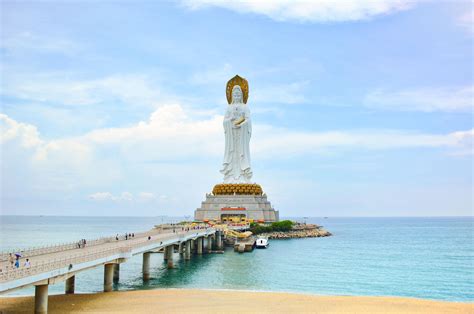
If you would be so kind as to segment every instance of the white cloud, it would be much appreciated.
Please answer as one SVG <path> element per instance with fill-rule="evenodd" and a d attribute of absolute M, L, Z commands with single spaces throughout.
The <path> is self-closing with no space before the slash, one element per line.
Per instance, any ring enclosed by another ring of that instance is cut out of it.
<path fill-rule="evenodd" d="M 18 122 L 10 118 L 5 114 L 0 114 L 0 144 L 11 140 L 18 139 L 20 140 L 20 145 L 24 147 L 33 147 L 41 145 L 44 142 L 39 138 L 39 134 L 36 127 L 32 125 Z"/>
<path fill-rule="evenodd" d="M 140 192 L 135 195 L 130 192 L 123 192 L 119 195 L 115 195 L 109 192 L 97 192 L 89 195 L 88 194 L 88 198 L 94 201 L 103 201 L 126 202 L 136 201 L 143 202 L 148 202 L 153 201 L 157 199 L 154 193 L 148 192 Z"/>
<path fill-rule="evenodd" d="M 222 115 L 215 115 L 205 120 L 196 120 L 189 116 L 187 111 L 181 106 L 177 104 L 163 106 L 152 113 L 148 121 L 143 121 L 129 127 L 119 128 L 98 129 L 73 140 L 89 143 L 94 146 L 109 145 L 115 145 L 121 148 L 121 152 L 133 160 L 181 158 L 194 155 L 199 156 L 208 154 L 213 155 L 221 152 L 217 144 L 221 137 L 222 119 Z"/>
<path fill-rule="evenodd" d="M 12 119 L 5 114 L 0 114 L 0 144 L 4 144 L 14 142 L 21 148 L 32 149 L 34 153 L 32 155 L 32 161 L 54 160 L 58 162 L 61 159 L 66 159 L 68 163 L 76 162 L 81 163 L 90 157 L 91 152 L 91 148 L 84 143 L 77 141 L 65 139 L 53 140 L 48 141 L 41 139 L 36 126 L 29 124 L 18 122 Z"/>
<path fill-rule="evenodd" d="M 412 111 L 433 112 L 437 111 L 456 112 L 472 112 L 474 105 L 474 86 L 464 86 L 453 88 L 427 88 L 395 91 L 379 90 L 372 92 L 366 95 L 364 102 L 366 106 L 373 108 L 404 111 Z"/>
<path fill-rule="evenodd" d="M 222 115 L 216 115 L 204 120 L 195 120 L 178 104 L 162 106 L 153 113 L 148 121 L 143 121 L 128 127 L 99 129 L 85 134 L 81 136 L 57 140 L 46 140 L 41 138 L 33 125 L 16 122 L 5 114 L 0 115 L 2 123 L 2 144 L 15 141 L 25 148 L 33 149 L 32 160 L 38 163 L 51 161 L 75 164 L 91 164 L 105 152 L 112 152 L 113 157 L 131 161 L 166 160 L 177 158 L 220 156 L 223 152 Z M 287 155 L 317 153 L 323 150 L 351 149 L 360 150 L 378 150 L 423 147 L 435 147 L 458 148 L 472 146 L 473 130 L 461 131 L 445 134 L 433 134 L 396 130 L 341 130 L 322 132 L 294 131 L 269 125 L 254 125 L 254 132 L 251 144 L 253 154 L 258 158 L 264 158 L 268 151 L 279 151 L 278 157 L 272 154 L 272 159 Z"/>
<path fill-rule="evenodd" d="M 140 192 L 138 195 L 138 199 L 144 201 L 151 201 L 156 199 L 156 195 L 155 197 L 154 193 L 148 192 Z"/>
<path fill-rule="evenodd" d="M 6 50 L 6 55 L 12 54 L 25 53 L 29 54 L 46 53 L 50 54 L 53 53 L 67 55 L 74 55 L 82 50 L 81 46 L 77 43 L 68 39 L 62 38 L 46 37 L 40 36 L 26 30 L 25 32 L 8 34 L 3 36 L 1 43 L 1 47 Z"/>
<path fill-rule="evenodd" d="M 64 105 L 91 105 L 103 103 L 108 101 L 112 103 L 123 102 L 132 105 L 139 105 L 152 106 L 156 103 L 158 99 L 163 98 L 159 90 L 152 80 L 146 76 L 140 75 L 113 75 L 97 79 L 88 80 L 72 79 L 63 74 L 51 73 L 46 73 L 30 75 L 23 75 L 15 73 L 7 73 L 2 88 L 2 94 L 8 96 L 30 101 L 38 102 L 49 102 Z"/>
<path fill-rule="evenodd" d="M 95 177 L 95 171 L 104 172 L 103 166 L 111 173 L 110 178 L 115 178 L 114 172 L 121 169 L 121 164 L 175 160 L 196 160 L 204 158 L 219 158 L 223 152 L 222 116 L 216 115 L 204 120 L 193 119 L 179 104 L 163 106 L 153 113 L 148 121 L 143 121 L 128 127 L 99 129 L 77 137 L 54 140 L 43 140 L 34 126 L 17 122 L 5 115 L 0 115 L 2 137 L 2 145 L 13 151 L 28 150 L 31 158 L 30 162 L 33 167 L 41 167 L 50 169 L 61 168 L 73 171 L 81 178 L 87 173 L 90 180 Z M 271 158 L 275 159 L 298 155 L 316 154 L 352 150 L 378 150 L 416 148 L 446 148 L 455 152 L 472 150 L 473 130 L 455 132 L 447 134 L 431 134 L 394 130 L 362 130 L 317 132 L 297 131 L 266 125 L 254 125 L 254 132 L 251 144 L 252 157 L 259 159 Z M 15 149 L 12 142 L 19 144 Z M 269 151 L 278 153 L 268 155 Z M 144 193 L 141 198 L 149 197 Z"/>
<path fill-rule="evenodd" d="M 134 197 L 132 193 L 128 192 L 122 192 L 120 195 L 116 196 L 109 192 L 95 192 L 97 193 L 89 194 L 88 198 L 95 201 L 115 201 L 119 202 L 121 201 L 125 201 L 129 202 L 134 200 Z"/>
<path fill-rule="evenodd" d="M 284 129 L 276 129 L 272 127 L 264 127 L 265 131 L 257 129 L 257 132 L 264 132 L 265 138 L 261 139 L 253 151 L 261 158 L 268 157 L 274 159 L 275 155 L 268 156 L 266 152 L 273 151 L 278 151 L 278 156 L 282 158 L 290 156 L 312 154 L 323 154 L 328 152 L 332 152 L 352 150 L 378 150 L 399 149 L 422 148 L 438 148 L 465 149 L 471 145 L 474 135 L 472 130 L 455 132 L 447 134 L 428 134 L 395 130 L 381 130 L 314 132 L 294 132 Z"/>
<path fill-rule="evenodd" d="M 471 1 L 469 7 L 468 11 L 458 17 L 457 22 L 458 25 L 463 28 L 467 31 L 472 34 L 474 34 L 474 1 Z"/>
<path fill-rule="evenodd" d="M 111 200 L 115 200 L 115 197 L 109 192 L 97 192 L 92 194 L 91 194 L 88 196 L 90 200 L 91 199 L 97 201 L 104 201 Z"/>
<path fill-rule="evenodd" d="M 8 183 L 1 185 L 2 197 L 23 199 L 26 194 L 31 198 L 59 198 L 88 195 L 89 205 L 98 202 L 112 202 L 118 206 L 131 206 L 136 202 L 148 206 L 151 214 L 157 203 L 161 209 L 180 208 L 183 213 L 196 205 L 205 190 L 221 178 L 218 171 L 224 148 L 221 115 L 197 119 L 179 105 L 162 106 L 152 114 L 149 119 L 128 127 L 101 129 L 76 137 L 49 140 L 42 137 L 33 125 L 18 122 L 4 114 L 0 115 L 1 135 L 1 180 Z M 254 164 L 261 164 L 269 159 L 276 161 L 298 156 L 314 157 L 329 154 L 345 154 L 349 152 L 419 148 L 436 149 L 453 157 L 472 154 L 474 130 L 437 134 L 391 130 L 345 130 L 325 132 L 298 131 L 256 124 L 250 145 Z M 176 195 L 185 190 L 189 196 L 184 200 Z M 129 190 L 118 194 L 110 192 L 119 188 Z M 294 171 L 302 171 L 296 165 Z M 156 191 L 150 191 L 150 186 Z"/>
<path fill-rule="evenodd" d="M 460 131 L 452 133 L 452 136 L 456 139 L 459 144 L 459 148 L 450 153 L 452 154 L 450 155 L 459 156 L 474 155 L 474 129 L 470 129 L 472 130 L 464 131 Z"/>
<path fill-rule="evenodd" d="M 120 197 L 121 200 L 130 201 L 134 200 L 133 199 L 133 194 L 129 192 L 123 192 Z"/>
<path fill-rule="evenodd" d="M 290 20 L 306 22 L 337 22 L 366 20 L 374 17 L 393 13 L 411 8 L 417 2 L 413 0 L 347 0 L 343 1 L 325 0 L 239 0 L 232 1 L 221 0 L 182 0 L 183 5 L 188 8 L 194 10 L 212 6 L 224 8 L 241 13 L 254 13 L 264 15 L 272 19 L 279 21 L 286 21 Z"/>

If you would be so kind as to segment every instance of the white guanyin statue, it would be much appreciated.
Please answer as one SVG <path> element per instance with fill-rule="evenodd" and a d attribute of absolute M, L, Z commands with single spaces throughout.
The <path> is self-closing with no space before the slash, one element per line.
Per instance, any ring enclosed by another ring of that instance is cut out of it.
<path fill-rule="evenodd" d="M 223 165 L 221 172 L 224 176 L 224 183 L 250 183 L 252 176 L 249 145 L 252 131 L 250 112 L 246 104 L 248 96 L 248 84 L 246 80 L 237 75 L 227 83 L 227 98 L 229 105 L 227 108 L 223 123 L 225 132 L 225 151 Z"/>

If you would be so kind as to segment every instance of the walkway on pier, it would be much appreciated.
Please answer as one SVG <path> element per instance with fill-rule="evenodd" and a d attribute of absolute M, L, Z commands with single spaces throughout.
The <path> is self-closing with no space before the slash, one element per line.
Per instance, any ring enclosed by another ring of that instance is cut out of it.
<path fill-rule="evenodd" d="M 150 254 L 163 250 L 165 259 L 168 263 L 168 267 L 173 267 L 173 253 L 176 247 L 184 255 L 185 259 L 189 260 L 193 252 L 199 254 L 210 251 L 213 245 L 222 249 L 222 232 L 213 228 L 193 228 L 177 226 L 164 229 L 156 228 L 144 233 L 136 233 L 135 236 L 126 240 L 122 237 L 118 240 L 113 237 L 99 240 L 87 241 L 86 246 L 80 248 L 76 245 L 55 246 L 55 249 L 48 248 L 44 250 L 38 249 L 22 252 L 21 264 L 20 268 L 12 268 L 3 253 L 0 263 L 0 294 L 33 285 L 35 286 L 35 313 L 47 313 L 48 285 L 66 280 L 65 293 L 74 293 L 74 285 L 75 275 L 80 272 L 95 267 L 104 265 L 104 292 L 112 291 L 112 282 L 119 280 L 120 263 L 124 262 L 134 255 L 143 254 L 143 279 L 148 280 L 150 276 Z M 26 258 L 30 258 L 31 266 L 27 268 L 22 265 Z"/>

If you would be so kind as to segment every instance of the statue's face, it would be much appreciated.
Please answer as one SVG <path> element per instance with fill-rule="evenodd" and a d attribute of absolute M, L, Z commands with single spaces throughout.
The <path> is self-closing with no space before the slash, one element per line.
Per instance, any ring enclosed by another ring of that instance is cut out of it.
<path fill-rule="evenodd" d="M 233 87 L 232 94 L 232 103 L 242 103 L 243 101 L 243 94 L 241 89 L 240 86 L 237 85 Z"/>

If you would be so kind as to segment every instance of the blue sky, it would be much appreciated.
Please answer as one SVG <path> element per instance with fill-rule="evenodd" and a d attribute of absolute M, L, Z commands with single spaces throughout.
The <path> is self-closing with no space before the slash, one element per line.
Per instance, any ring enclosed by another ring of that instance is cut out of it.
<path fill-rule="evenodd" d="M 220 173 L 224 144 L 222 121 L 226 106 L 225 83 L 236 74 L 247 78 L 250 86 L 249 103 L 254 126 L 251 143 L 252 164 L 255 182 L 261 184 L 281 216 L 401 216 L 472 215 L 473 93 L 473 4 L 468 1 L 428 1 L 348 0 L 335 3 L 331 1 L 244 1 L 184 0 L 180 1 L 142 2 L 121 1 L 98 4 L 90 2 L 1 2 L 1 10 L 1 205 L 2 214 L 87 215 L 191 215 L 214 185 L 222 181 Z"/>

